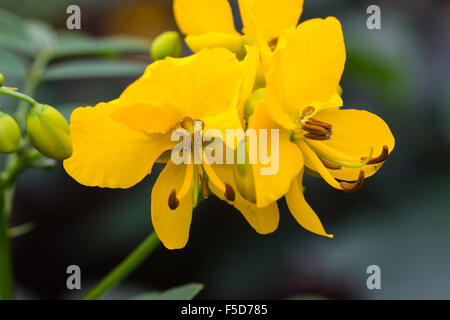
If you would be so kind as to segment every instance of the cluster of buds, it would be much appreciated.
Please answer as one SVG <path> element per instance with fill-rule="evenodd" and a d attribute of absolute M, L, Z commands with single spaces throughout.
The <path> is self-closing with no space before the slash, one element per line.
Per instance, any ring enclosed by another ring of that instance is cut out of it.
<path fill-rule="evenodd" d="M 28 112 L 26 119 L 26 129 L 29 140 L 33 147 L 42 154 L 52 159 L 59 160 L 63 160 L 69 158 L 72 153 L 69 125 L 65 118 L 54 108 L 50 106 L 37 103 L 31 98 L 29 98 L 32 105 Z M 17 151 L 19 147 L 21 135 L 21 130 L 14 118 L 7 114 L 0 112 L 0 153 L 13 153 Z M 2 88 L 4 77 L 0 72 L 0 87 L 6 94 L 14 96 L 27 97 L 8 88 Z"/>

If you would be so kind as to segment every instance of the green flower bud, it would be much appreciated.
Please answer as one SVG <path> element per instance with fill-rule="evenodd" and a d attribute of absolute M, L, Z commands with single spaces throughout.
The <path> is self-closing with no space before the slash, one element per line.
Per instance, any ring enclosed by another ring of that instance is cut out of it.
<path fill-rule="evenodd" d="M 20 130 L 18 125 L 14 119 L 10 115 L 0 112 L 0 153 L 11 153 L 15 152 L 18 148 L 20 140 Z"/>
<path fill-rule="evenodd" d="M 256 108 L 258 101 L 264 98 L 265 96 L 265 88 L 260 88 L 256 90 L 255 90 L 249 98 L 246 103 L 244 107 L 244 118 L 248 120 L 249 118 L 254 112 Z"/>
<path fill-rule="evenodd" d="M 69 126 L 65 118 L 55 109 L 49 105 L 36 104 L 28 111 L 26 122 L 27 131 L 31 144 L 40 152 L 47 157 L 58 160 L 63 160 L 69 158 L 72 153 L 72 147 Z"/>
<path fill-rule="evenodd" d="M 151 54 L 154 61 L 160 60 L 169 57 L 173 57 L 177 58 L 181 56 L 182 52 L 182 46 L 181 37 L 179 33 L 175 31 L 167 31 L 158 36 L 153 42 L 151 48 Z"/>
<path fill-rule="evenodd" d="M 0 87 L 2 87 L 4 81 L 4 77 L 2 73 L 0 73 Z"/>

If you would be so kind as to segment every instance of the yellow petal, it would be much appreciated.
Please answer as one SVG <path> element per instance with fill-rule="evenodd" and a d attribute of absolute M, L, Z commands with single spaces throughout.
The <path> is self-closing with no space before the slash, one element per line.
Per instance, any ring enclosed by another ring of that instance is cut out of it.
<path fill-rule="evenodd" d="M 272 166 L 278 169 L 271 174 L 263 174 L 263 171 L 268 169 L 271 165 L 261 164 L 261 159 L 259 156 L 257 163 L 252 166 L 255 181 L 256 199 L 256 203 L 258 207 L 264 207 L 272 202 L 276 201 L 287 193 L 291 185 L 291 181 L 298 175 L 303 166 L 303 158 L 302 153 L 295 143 L 291 142 L 289 132 L 281 127 L 271 119 L 267 110 L 265 103 L 261 101 L 257 106 L 255 113 L 250 117 L 248 129 L 257 130 L 259 139 L 258 146 L 258 152 L 262 149 L 260 129 L 267 129 L 267 156 L 272 158 Z M 273 142 L 275 150 L 279 152 L 278 157 L 278 164 L 274 166 L 277 156 L 271 153 L 271 146 Z M 278 140 L 272 139 L 272 129 L 278 130 Z"/>
<path fill-rule="evenodd" d="M 241 119 L 236 108 L 232 108 L 224 112 L 215 116 L 209 117 L 203 117 L 202 119 L 205 124 L 204 132 L 203 137 L 206 142 L 206 139 L 211 139 L 217 137 L 222 138 L 223 143 L 227 145 L 229 148 L 234 149 L 236 148 L 235 143 L 237 143 L 241 140 L 237 139 L 237 142 L 227 139 L 227 130 L 243 130 L 242 128 Z"/>
<path fill-rule="evenodd" d="M 325 121 L 333 126 L 333 133 L 330 140 L 314 144 L 315 146 L 323 144 L 340 152 L 359 159 L 366 156 L 370 153 L 370 145 L 374 148 L 373 153 L 373 157 L 380 155 L 384 145 L 388 146 L 389 153 L 392 151 L 395 145 L 395 140 L 387 124 L 378 116 L 369 112 L 351 109 L 347 110 L 336 110 L 330 109 L 318 113 L 315 118 L 321 121 Z M 335 178 L 348 181 L 357 181 L 360 169 L 355 169 L 343 168 L 340 170 L 330 170 L 330 172 Z M 378 164 L 363 166 L 366 178 L 374 174 L 381 167 L 383 163 Z M 310 162 L 305 164 L 312 169 Z"/>
<path fill-rule="evenodd" d="M 252 30 L 249 30 L 248 25 L 251 24 L 249 15 L 253 15 L 256 22 L 261 26 L 265 41 L 269 41 L 278 38 L 283 30 L 296 26 L 301 15 L 303 6 L 303 0 L 283 0 L 279 1 L 269 0 L 239 0 L 239 4 L 244 26 L 244 33 L 248 34 Z"/>
<path fill-rule="evenodd" d="M 185 116 L 194 119 L 200 119 L 205 116 L 212 116 L 223 112 L 234 106 L 238 97 L 238 92 L 241 81 L 241 70 L 239 62 L 230 50 L 215 48 L 217 49 L 204 49 L 192 56 L 180 59 L 168 58 L 156 62 L 149 66 L 143 76 L 127 88 L 119 98 L 124 105 L 130 105 L 144 102 L 159 105 L 170 105 L 184 113 L 180 120 Z"/>
<path fill-rule="evenodd" d="M 241 35 L 237 34 L 221 33 L 213 32 L 209 32 L 204 34 L 194 36 L 190 35 L 185 38 L 186 43 L 193 52 L 198 52 L 204 48 L 226 48 L 240 56 L 243 54 L 244 48 L 244 39 Z"/>
<path fill-rule="evenodd" d="M 168 205 L 168 200 L 171 193 L 174 189 L 178 193 L 182 187 L 187 169 L 187 165 L 176 165 L 170 160 L 159 176 L 152 190 L 151 199 L 151 215 L 154 228 L 159 238 L 167 249 L 180 249 L 185 247 L 189 237 L 189 233 L 192 216 L 193 202 L 192 188 L 183 198 L 179 199 L 179 205 L 175 210 L 171 210 Z"/>
<path fill-rule="evenodd" d="M 287 204 L 291 213 L 296 220 L 301 226 L 307 230 L 320 235 L 325 236 L 332 238 L 334 236 L 326 233 L 319 218 L 305 200 L 302 189 L 303 169 L 298 176 L 298 178 L 293 180 L 289 191 L 286 195 Z"/>
<path fill-rule="evenodd" d="M 258 51 L 255 47 L 246 46 L 246 51 L 247 53 L 245 59 L 241 63 L 242 77 L 242 81 L 239 93 L 239 98 L 237 104 L 238 113 L 242 119 L 244 115 L 244 107 L 247 100 L 252 93 L 255 85 L 255 81 L 260 61 Z"/>
<path fill-rule="evenodd" d="M 233 17 L 231 8 L 227 0 L 174 0 L 173 7 L 176 21 L 181 31 L 187 35 L 201 35 L 210 32 L 237 34 L 234 25 Z"/>
<path fill-rule="evenodd" d="M 263 208 L 257 208 L 256 206 L 245 199 L 236 191 L 237 189 L 233 177 L 233 165 L 211 165 L 216 175 L 223 181 L 221 182 L 227 183 L 232 187 L 236 195 L 235 201 L 231 204 L 241 212 L 244 217 L 253 228 L 260 234 L 266 234 L 274 232 L 277 229 L 279 221 L 279 214 L 277 204 L 276 202 L 272 202 L 267 206 Z M 226 200 L 223 194 L 216 185 L 209 179 L 209 186 L 212 192 L 218 197 L 223 200 Z"/>
<path fill-rule="evenodd" d="M 291 129 L 293 121 L 289 122 L 288 118 L 296 119 L 305 107 L 315 101 L 328 101 L 336 91 L 344 68 L 346 54 L 341 26 L 336 18 L 331 17 L 324 19 L 314 19 L 303 22 L 296 28 L 286 33 L 281 47 L 275 51 L 272 60 L 272 67 L 267 76 L 266 96 L 275 118 L 279 123 Z"/>
<path fill-rule="evenodd" d="M 64 161 L 64 167 L 68 174 L 81 184 L 88 186 L 95 186 L 111 188 L 128 188 L 136 184 L 149 174 L 155 161 L 165 151 L 171 148 L 173 144 L 170 140 L 170 136 L 155 134 L 150 135 L 131 130 L 123 124 L 112 120 L 110 114 L 120 107 L 120 103 L 116 100 L 108 103 L 101 103 L 94 107 L 78 108 L 72 113 L 70 128 L 73 147 L 73 153 L 71 157 Z"/>
<path fill-rule="evenodd" d="M 118 121 L 126 125 L 133 130 L 145 132 L 150 134 L 155 133 L 159 133 L 163 134 L 168 132 L 171 129 L 183 118 L 184 112 L 170 105 L 154 105 L 147 103 L 137 103 L 132 105 L 120 108 L 111 114 L 113 120 Z"/>

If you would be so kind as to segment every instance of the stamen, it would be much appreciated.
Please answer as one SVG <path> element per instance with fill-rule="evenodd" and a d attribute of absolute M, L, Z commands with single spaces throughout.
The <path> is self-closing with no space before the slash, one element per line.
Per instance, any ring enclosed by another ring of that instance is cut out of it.
<path fill-rule="evenodd" d="M 170 194 L 168 204 L 169 202 L 169 207 L 171 210 L 175 210 L 179 205 L 180 201 L 180 199 L 183 199 L 191 189 L 192 187 L 193 178 L 194 174 L 194 167 L 191 163 L 186 165 L 186 170 L 185 175 L 182 186 L 178 194 L 177 195 L 176 190 L 173 190 Z"/>
<path fill-rule="evenodd" d="M 341 182 L 340 184 L 345 193 L 353 193 L 358 191 L 363 186 L 364 180 L 364 172 L 365 171 L 361 170 L 357 181 L 352 183 L 346 182 Z"/>
<path fill-rule="evenodd" d="M 313 150 L 306 144 L 305 140 L 300 140 L 296 141 L 296 142 L 299 147 L 300 147 L 304 154 L 310 161 L 314 166 L 316 170 L 327 183 L 331 186 L 339 190 L 343 190 L 342 186 L 341 185 L 331 174 L 325 167 L 322 163 L 319 158 Z"/>
<path fill-rule="evenodd" d="M 202 193 L 203 198 L 206 199 L 209 197 L 209 193 L 207 185 L 205 176 L 203 170 L 203 169 L 200 165 L 199 167 L 199 173 L 198 175 L 201 183 Z"/>
<path fill-rule="evenodd" d="M 369 165 L 377 164 L 386 161 L 389 155 L 389 149 L 387 145 L 383 146 L 382 153 L 377 157 L 369 160 L 367 163 Z M 361 159 L 362 161 L 366 161 L 368 158 L 366 157 L 362 157 Z"/>
<path fill-rule="evenodd" d="M 273 51 L 276 49 L 278 42 L 279 38 L 275 38 L 271 40 L 268 43 L 269 48 Z"/>
<path fill-rule="evenodd" d="M 355 163 L 360 163 L 361 159 L 357 157 L 349 155 L 335 149 L 328 145 L 318 141 L 307 141 L 308 145 L 309 145 L 315 148 L 315 150 L 319 150 L 323 153 L 326 154 L 331 157 L 336 159 L 340 159 L 343 161 L 347 161 Z"/>
<path fill-rule="evenodd" d="M 304 140 L 307 145 L 320 157 L 332 163 L 343 167 L 350 168 L 361 168 L 365 166 L 369 161 L 372 157 L 373 152 L 373 148 L 374 147 L 370 146 L 370 151 L 369 155 L 364 162 L 355 162 L 345 161 L 338 159 L 336 159 L 327 154 L 321 150 L 312 145 L 309 140 Z"/>
<path fill-rule="evenodd" d="M 233 189 L 230 184 L 226 183 L 223 183 L 220 178 L 216 175 L 214 171 L 209 164 L 205 161 L 202 164 L 203 168 L 208 176 L 209 180 L 217 188 L 218 188 L 221 193 L 225 195 L 226 199 L 230 201 L 234 201 L 235 197 L 235 193 Z"/>
<path fill-rule="evenodd" d="M 338 170 L 342 169 L 342 166 L 327 162 L 327 161 L 319 157 L 319 159 L 326 168 L 332 170 Z"/>
<path fill-rule="evenodd" d="M 306 131 L 307 131 L 314 134 L 323 135 L 329 135 L 329 130 L 320 126 L 315 125 L 311 124 L 304 124 L 302 128 Z"/>
<path fill-rule="evenodd" d="M 305 108 L 302 112 L 300 118 L 300 120 L 304 119 L 305 117 L 310 115 L 314 113 L 315 109 L 313 106 L 309 106 Z"/>
<path fill-rule="evenodd" d="M 191 117 L 186 117 L 182 120 L 181 125 L 182 127 L 192 133 L 194 132 L 194 122 Z"/>
<path fill-rule="evenodd" d="M 305 137 L 312 140 L 317 140 L 321 141 L 326 140 L 330 140 L 330 136 L 328 135 L 319 135 L 311 133 L 309 133 L 304 136 Z"/>
<path fill-rule="evenodd" d="M 233 188 L 227 183 L 225 183 L 225 189 L 226 187 L 225 195 L 226 199 L 232 202 L 235 201 L 235 192 Z"/>
<path fill-rule="evenodd" d="M 311 124 L 315 125 L 320 126 L 327 129 L 332 129 L 332 125 L 322 121 L 318 120 L 314 118 L 309 118 L 307 124 Z"/>
<path fill-rule="evenodd" d="M 176 210 L 180 203 L 176 196 L 176 190 L 174 189 L 170 194 L 168 200 L 168 205 L 171 210 Z"/>

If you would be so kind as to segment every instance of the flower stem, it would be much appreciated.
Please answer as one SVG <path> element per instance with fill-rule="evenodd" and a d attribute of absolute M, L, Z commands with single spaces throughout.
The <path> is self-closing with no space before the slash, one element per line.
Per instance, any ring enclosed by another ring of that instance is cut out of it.
<path fill-rule="evenodd" d="M 26 102 L 33 105 L 37 103 L 35 99 L 19 92 L 5 88 L 3 87 L 4 88 L 0 88 L 0 94 L 7 95 Z"/>
<path fill-rule="evenodd" d="M 114 269 L 98 284 L 86 295 L 81 300 L 95 300 L 99 298 L 114 287 L 123 280 L 143 262 L 145 258 L 157 248 L 160 243 L 160 241 L 155 232 L 153 232 L 124 260 Z"/>
<path fill-rule="evenodd" d="M 32 96 L 35 92 L 37 87 L 42 80 L 47 64 L 51 61 L 51 53 L 45 49 L 41 49 L 37 55 L 28 73 L 28 76 L 24 85 L 23 94 L 27 96 Z M 20 128 L 24 129 L 26 114 L 28 109 L 27 102 L 23 101 L 19 105 L 16 113 L 16 119 L 18 123 Z"/>
<path fill-rule="evenodd" d="M 10 187 L 5 189 L 0 189 L 0 300 L 11 300 L 14 298 L 13 279 L 13 272 L 11 258 L 11 240 L 9 232 L 9 222 L 12 198 L 13 188 Z"/>

